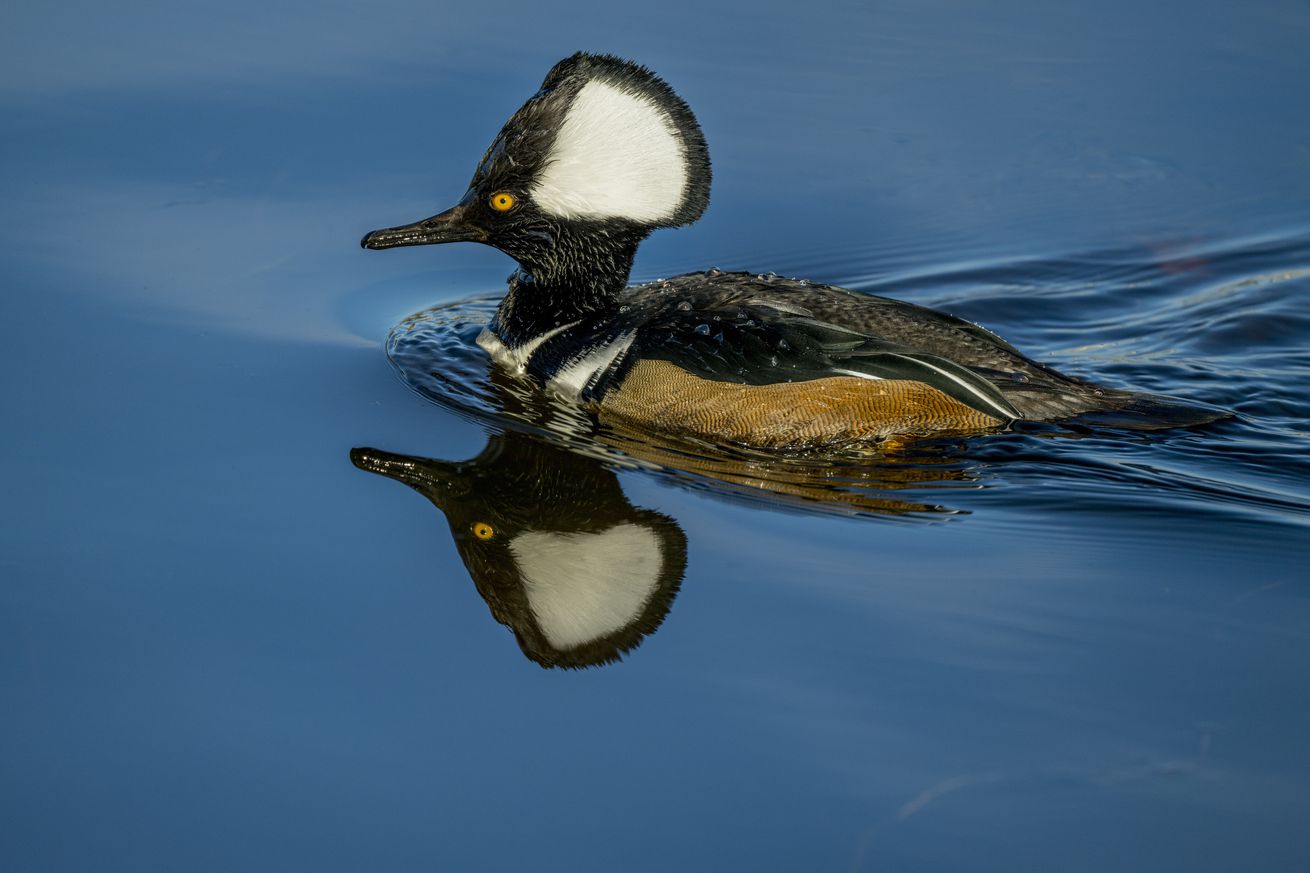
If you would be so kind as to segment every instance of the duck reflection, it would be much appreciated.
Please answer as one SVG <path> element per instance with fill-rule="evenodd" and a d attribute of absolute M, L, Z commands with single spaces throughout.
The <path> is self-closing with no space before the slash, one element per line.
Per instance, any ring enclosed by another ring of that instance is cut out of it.
<path fill-rule="evenodd" d="M 579 668 L 610 663 L 636 647 L 662 623 L 677 593 L 686 565 L 686 538 L 676 521 L 660 513 L 634 506 L 623 493 L 616 475 L 599 460 L 561 449 L 536 436 L 512 431 L 493 436 L 481 453 L 470 461 L 452 462 L 394 454 L 370 448 L 352 449 L 351 460 L 359 468 L 404 483 L 425 496 L 444 513 L 462 560 L 495 619 L 512 630 L 525 656 L 545 667 Z"/>

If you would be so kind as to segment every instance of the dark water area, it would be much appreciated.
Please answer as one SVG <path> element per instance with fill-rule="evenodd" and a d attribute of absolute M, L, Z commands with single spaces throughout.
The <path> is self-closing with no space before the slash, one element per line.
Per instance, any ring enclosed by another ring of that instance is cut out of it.
<path fill-rule="evenodd" d="M 959 4 L 955 2 L 817 6 L 651 5 L 242 4 L 14 7 L 0 17 L 0 161 L 6 417 L 0 554 L 0 870 L 1301 870 L 1310 868 L 1310 426 L 1310 4 Z M 576 426 L 494 378 L 469 344 L 513 264 L 477 245 L 363 253 L 361 233 L 434 213 L 458 199 L 485 145 L 557 59 L 580 48 L 632 56 L 664 75 L 698 113 L 715 165 L 713 204 L 699 224 L 654 235 L 637 256 L 637 282 L 715 266 L 809 278 L 945 309 L 991 328 L 1029 354 L 1078 376 L 1225 407 L 1237 416 L 1203 428 L 1146 434 L 1094 427 L 1019 426 L 1011 433 L 925 441 L 891 455 L 785 459 L 726 454 Z M 570 535 L 621 528 L 633 566 L 657 566 L 648 597 L 627 600 L 633 624 L 568 670 L 560 630 L 524 624 L 521 593 L 474 533 L 476 524 Z"/>

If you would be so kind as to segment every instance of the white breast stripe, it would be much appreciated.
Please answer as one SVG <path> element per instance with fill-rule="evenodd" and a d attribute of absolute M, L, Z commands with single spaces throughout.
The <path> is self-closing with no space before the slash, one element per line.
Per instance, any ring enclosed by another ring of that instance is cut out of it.
<path fill-rule="evenodd" d="M 548 642 L 558 649 L 572 648 L 617 632 L 639 617 L 652 596 L 663 569 L 661 542 L 656 532 L 637 524 L 623 523 L 597 533 L 564 533 L 529 531 L 516 537 L 508 543 L 521 575 L 528 604 Z"/>
<path fill-rule="evenodd" d="M 580 321 L 575 321 L 546 332 L 513 349 L 508 348 L 494 333 L 485 327 L 476 339 L 477 345 L 485 350 L 497 364 L 519 375 L 525 372 L 526 365 L 532 354 L 543 343 L 552 337 L 580 323 Z"/>
<path fill-rule="evenodd" d="M 628 350 L 635 338 L 635 334 L 624 334 L 611 342 L 570 363 L 553 376 L 546 386 L 566 401 L 576 401 L 587 386 L 617 361 Z"/>
<path fill-rule="evenodd" d="M 558 132 L 544 167 L 529 193 L 539 207 L 554 215 L 567 218 L 622 218 L 653 223 L 671 217 L 682 203 L 688 178 L 685 144 L 665 111 L 647 97 L 637 96 L 600 81 L 590 81 L 578 92 Z"/>

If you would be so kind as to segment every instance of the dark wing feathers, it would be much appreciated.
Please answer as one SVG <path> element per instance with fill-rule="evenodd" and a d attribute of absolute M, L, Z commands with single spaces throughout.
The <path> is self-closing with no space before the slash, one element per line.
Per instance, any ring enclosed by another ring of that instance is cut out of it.
<path fill-rule="evenodd" d="M 1168 398 L 1100 386 L 1032 360 L 993 333 L 971 322 L 908 302 L 774 276 L 714 271 L 687 274 L 633 289 L 631 312 L 658 326 L 643 338 L 649 355 L 664 358 L 710 378 L 742 382 L 796 381 L 834 375 L 841 369 L 872 377 L 920 379 L 985 413 L 995 415 L 998 401 L 1007 416 L 1042 421 L 1113 412 L 1115 426 L 1145 429 L 1196 424 L 1231 415 L 1225 411 Z M 658 314 L 675 305 L 690 306 L 666 320 Z M 879 337 L 898 337 L 900 345 L 880 341 Z"/>
<path fill-rule="evenodd" d="M 631 358 L 666 360 L 705 379 L 758 385 L 842 376 L 923 382 L 972 408 L 999 419 L 1016 419 L 1022 417 L 994 384 L 972 369 L 945 359 L 815 318 L 804 308 L 753 300 L 697 309 L 680 309 L 653 316 L 638 329 Z"/>

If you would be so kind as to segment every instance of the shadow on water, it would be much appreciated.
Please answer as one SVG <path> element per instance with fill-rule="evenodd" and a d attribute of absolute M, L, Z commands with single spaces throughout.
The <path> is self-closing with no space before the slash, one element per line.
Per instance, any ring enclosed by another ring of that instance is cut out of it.
<path fill-rule="evenodd" d="M 426 497 L 444 514 L 464 564 L 495 619 L 510 628 L 526 657 L 545 667 L 589 667 L 616 661 L 659 627 L 675 599 L 687 564 L 686 536 L 675 519 L 630 503 L 615 471 L 637 465 L 678 483 L 730 498 L 751 498 L 798 510 L 818 510 L 865 517 L 924 518 L 952 512 L 944 507 L 874 496 L 877 492 L 915 485 L 977 482 L 969 470 L 945 461 L 934 467 L 921 458 L 898 463 L 810 462 L 720 457 L 628 436 L 606 433 L 588 446 L 579 438 L 511 428 L 492 434 L 477 457 L 462 462 L 403 455 L 365 447 L 352 449 L 350 459 L 358 468 L 404 483 Z"/>

